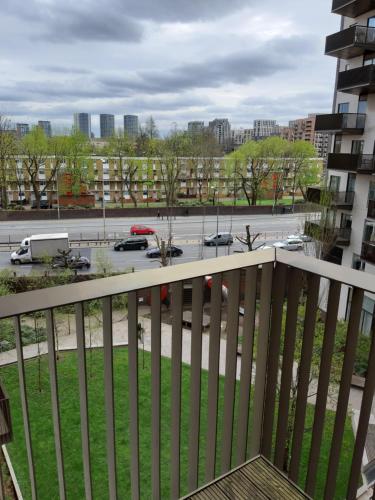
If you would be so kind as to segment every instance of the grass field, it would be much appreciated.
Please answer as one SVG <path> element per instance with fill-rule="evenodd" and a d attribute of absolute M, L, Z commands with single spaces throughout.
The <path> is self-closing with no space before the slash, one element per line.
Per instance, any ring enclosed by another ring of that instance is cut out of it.
<path fill-rule="evenodd" d="M 25 363 L 33 444 L 36 468 L 37 483 L 40 499 L 58 499 L 58 488 L 53 435 L 47 358 L 41 357 L 41 393 L 38 386 L 37 359 Z M 77 359 L 76 353 L 59 354 L 58 373 L 63 447 L 67 493 L 67 498 L 84 499 L 84 494 L 81 449 Z M 91 455 L 94 498 L 108 499 L 106 448 L 105 450 L 105 429 L 103 367 L 103 353 L 100 349 L 87 352 Z M 114 349 L 114 377 L 118 498 L 130 498 L 129 406 L 128 399 L 128 372 L 127 349 Z M 151 499 L 151 398 L 150 355 L 146 352 L 143 358 L 146 366 L 142 367 L 142 352 L 139 356 L 139 417 L 141 498 Z M 25 499 L 30 498 L 26 457 L 19 395 L 17 366 L 1 368 L 1 376 L 10 397 L 15 440 L 8 448 Z M 161 498 L 168 498 L 170 481 L 170 360 L 162 357 L 161 470 Z M 182 373 L 181 458 L 181 494 L 187 493 L 187 462 L 188 448 L 190 367 L 184 364 Z M 337 487 L 336 499 L 344 499 L 353 445 L 353 436 L 348 418 L 346 426 Z M 327 412 L 325 431 L 320 458 L 316 499 L 322 497 L 334 417 L 333 412 Z M 205 449 L 207 422 L 207 372 L 202 372 L 200 457 L 200 482 L 204 482 Z M 300 483 L 303 487 L 306 471 L 314 408 L 309 404 L 306 419 L 306 429 L 301 462 Z M 217 448 L 217 473 L 220 469 L 220 447 L 222 431 L 223 383 L 221 378 Z M 237 439 L 235 424 L 234 431 L 234 453 Z M 238 414 L 235 407 L 235 420 Z"/>

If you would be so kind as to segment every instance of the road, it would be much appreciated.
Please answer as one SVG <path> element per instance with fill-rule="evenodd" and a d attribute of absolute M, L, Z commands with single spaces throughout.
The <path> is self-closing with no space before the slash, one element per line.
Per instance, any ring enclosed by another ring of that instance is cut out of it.
<path fill-rule="evenodd" d="M 111 239 L 118 239 L 128 236 L 130 226 L 135 223 L 148 225 L 156 229 L 159 236 L 166 239 L 171 224 L 174 243 L 182 248 L 184 253 L 181 257 L 173 259 L 174 264 L 215 257 L 217 248 L 202 247 L 200 243 L 202 239 L 202 235 L 216 232 L 217 222 L 219 231 L 228 231 L 235 235 L 245 234 L 245 224 L 250 224 L 252 233 L 263 233 L 258 242 L 270 244 L 302 229 L 306 218 L 306 214 L 288 214 L 273 216 L 220 216 L 218 220 L 211 216 L 202 220 L 202 217 L 178 217 L 170 221 L 147 218 L 130 219 L 126 218 L 114 218 L 105 220 L 105 237 Z M 75 219 L 56 221 L 28 221 L 0 222 L 0 243 L 11 241 L 18 242 L 26 236 L 32 234 L 59 232 L 68 232 L 71 240 L 88 239 L 95 240 L 103 238 L 104 228 L 103 219 Z M 132 268 L 136 270 L 160 266 L 158 262 L 147 258 L 144 251 L 122 252 L 114 252 L 111 244 L 110 248 L 75 248 L 74 252 L 89 257 L 92 263 L 91 272 L 95 272 L 100 268 L 105 267 L 107 271 L 121 271 Z M 16 267 L 9 265 L 9 248 L 3 247 L 0 253 L 0 268 L 10 268 L 18 274 L 28 274 L 32 271 L 44 271 L 43 265 L 24 265 Z M 242 250 L 243 246 L 237 241 L 230 247 L 218 247 L 218 256 Z M 148 237 L 150 246 L 155 245 L 155 237 Z"/>

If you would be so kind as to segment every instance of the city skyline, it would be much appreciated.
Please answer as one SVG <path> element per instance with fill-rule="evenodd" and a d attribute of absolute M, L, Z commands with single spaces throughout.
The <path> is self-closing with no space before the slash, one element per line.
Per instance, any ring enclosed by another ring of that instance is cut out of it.
<path fill-rule="evenodd" d="M 267 0 L 261 4 L 239 0 L 230 4 L 217 0 L 206 1 L 204 7 L 192 4 L 184 8 L 175 4 L 171 9 L 165 1 L 151 7 L 121 4 L 114 0 L 104 9 L 98 1 L 90 0 L 90 10 L 69 2 L 61 7 L 53 0 L 47 4 L 32 0 L 25 9 L 16 1 L 6 3 L 3 10 L 3 55 L 0 59 L 0 67 L 7 78 L 0 86 L 0 110 L 15 122 L 28 123 L 41 119 L 53 121 L 56 127 L 70 127 L 72 114 L 77 111 L 91 113 L 93 117 L 92 130 L 99 136 L 99 113 L 115 114 L 118 120 L 122 114 L 138 114 L 142 124 L 150 114 L 158 122 L 161 133 L 166 133 L 174 121 L 180 127 L 193 119 L 211 120 L 225 115 L 235 127 L 245 127 L 256 118 L 275 119 L 285 126 L 290 118 L 311 112 L 328 113 L 331 107 L 331 88 L 334 81 L 335 61 L 324 57 L 324 34 L 337 31 L 338 23 L 327 11 L 324 0 L 314 4 L 302 5 L 294 0 L 289 0 L 281 6 L 274 0 Z M 16 28 L 23 32 L 22 45 L 18 37 L 10 36 Z M 33 52 L 28 51 L 25 41 L 32 39 Z M 157 54 L 163 54 L 162 65 Z M 35 53 L 43 55 L 36 60 Z"/>

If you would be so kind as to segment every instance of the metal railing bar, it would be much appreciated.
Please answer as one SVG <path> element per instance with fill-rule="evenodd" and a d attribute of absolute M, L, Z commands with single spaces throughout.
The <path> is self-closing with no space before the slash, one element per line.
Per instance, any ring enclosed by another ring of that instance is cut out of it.
<path fill-rule="evenodd" d="M 251 426 L 252 431 L 249 448 L 249 458 L 253 458 L 260 453 L 264 410 L 265 390 L 269 336 L 271 305 L 271 299 L 272 283 L 274 263 L 267 263 L 262 266 L 262 272 L 260 298 L 259 321 L 258 333 L 257 352 L 256 369 L 254 393 L 253 404 L 254 411 L 253 412 Z"/>
<path fill-rule="evenodd" d="M 160 433 L 161 429 L 160 425 L 161 409 L 161 291 L 159 286 L 151 288 L 151 352 L 152 394 L 152 462 L 152 498 L 156 500 L 160 499 Z"/>
<path fill-rule="evenodd" d="M 18 316 L 14 318 L 15 339 L 17 356 L 17 360 L 19 381 L 20 395 L 22 410 L 23 425 L 27 455 L 28 467 L 31 491 L 32 500 L 37 500 L 37 487 L 35 475 L 32 440 L 30 425 L 26 382 L 24 361 L 22 343 L 21 322 L 21 318 Z"/>
<path fill-rule="evenodd" d="M 153 269 L 106 278 L 102 278 L 95 281 L 96 287 L 90 281 L 59 286 L 41 290 L 21 293 L 16 296 L 8 296 L 0 297 L 0 319 L 36 311 L 77 303 L 84 300 L 100 299 L 106 296 L 112 296 L 133 291 L 137 291 L 164 284 L 168 284 L 205 276 L 272 262 L 275 260 L 275 248 L 259 252 L 251 252 L 210 259 L 200 262 L 192 262 L 164 268 Z"/>
<path fill-rule="evenodd" d="M 172 307 L 172 350 L 171 373 L 171 498 L 176 499 L 180 497 L 180 435 L 181 413 L 181 374 L 182 352 L 182 326 L 183 304 L 183 282 L 178 282 L 171 285 Z"/>
<path fill-rule="evenodd" d="M 289 270 L 288 278 L 289 288 L 288 286 L 287 308 L 282 365 L 281 372 L 281 377 L 278 414 L 276 436 L 274 462 L 277 468 L 284 470 L 285 450 L 288 428 L 290 394 L 292 384 L 294 355 L 297 330 L 297 323 L 299 300 L 302 288 L 302 281 L 303 275 L 300 270 L 293 268 Z"/>
<path fill-rule="evenodd" d="M 352 297 L 348 327 L 346 341 L 344 358 L 341 375 L 335 422 L 330 452 L 324 497 L 327 500 L 334 497 L 336 486 L 336 481 L 345 424 L 351 386 L 351 382 L 354 366 L 357 345 L 364 293 L 359 289 L 354 289 Z"/>
<path fill-rule="evenodd" d="M 108 476 L 109 498 L 113 500 L 117 498 L 116 458 L 115 437 L 115 424 L 114 401 L 113 370 L 113 342 L 112 319 L 112 297 L 104 297 L 102 304 L 103 326 L 103 340 L 104 362 L 104 380 L 105 402 L 106 426 L 107 465 L 108 469 Z"/>
<path fill-rule="evenodd" d="M 129 424 L 130 436 L 131 468 L 131 496 L 133 500 L 138 500 L 140 496 L 139 469 L 139 427 L 138 404 L 138 311 L 137 292 L 133 291 L 128 294 L 128 367 L 129 389 L 130 425 Z"/>
<path fill-rule="evenodd" d="M 318 259 L 298 254 L 295 252 L 290 252 L 280 249 L 276 249 L 276 261 L 281 262 L 290 266 L 298 268 L 304 271 L 319 275 L 320 277 L 329 279 L 334 281 L 338 281 L 349 286 L 362 289 L 371 293 L 375 293 L 375 281 L 370 273 L 359 272 L 356 270 L 345 267 L 345 272 L 343 273 L 343 267 L 341 266 Z"/>
<path fill-rule="evenodd" d="M 216 454 L 218 397 L 219 387 L 219 366 L 220 348 L 221 326 L 222 300 L 222 274 L 217 274 L 212 277 L 211 299 L 210 322 L 209 355 L 208 383 L 207 422 L 205 477 L 206 482 L 212 481 L 215 476 Z"/>
<path fill-rule="evenodd" d="M 90 452 L 89 427 L 88 408 L 87 385 L 87 372 L 86 363 L 85 340 L 84 309 L 84 303 L 79 303 L 75 305 L 76 330 L 77 344 L 78 370 L 79 384 L 80 406 L 81 431 L 82 449 L 82 453 L 84 473 L 85 494 L 87 500 L 92 499 L 92 484 L 91 475 Z"/>
<path fill-rule="evenodd" d="M 319 297 L 320 277 L 314 274 L 309 274 L 307 278 L 308 282 L 307 297 L 304 324 L 303 339 L 302 343 L 300 364 L 298 370 L 298 388 L 296 404 L 295 418 L 289 472 L 289 477 L 297 483 L 299 470 L 303 439 L 304 434 L 308 392 L 310 379 L 310 370 L 312 358 L 314 338 Z"/>
<path fill-rule="evenodd" d="M 65 500 L 66 496 L 66 491 L 64 469 L 64 464 L 62 443 L 61 436 L 61 426 L 59 408 L 58 383 L 55 346 L 54 325 L 53 311 L 50 309 L 46 311 L 46 327 L 48 351 L 49 372 L 50 377 L 51 400 L 53 423 L 55 447 L 57 467 L 59 488 L 59 495 L 61 500 Z"/>
<path fill-rule="evenodd" d="M 194 491 L 198 487 L 199 442 L 200 414 L 201 388 L 201 369 L 202 347 L 202 328 L 203 306 L 203 278 L 193 278 L 192 316 L 191 341 L 190 399 L 189 438 L 188 465 L 188 487 L 190 491 Z"/>
<path fill-rule="evenodd" d="M 349 500 L 353 500 L 357 498 L 357 489 L 362 465 L 362 461 L 368 429 L 369 422 L 372 408 L 375 388 L 375 319 L 373 318 L 372 323 L 371 334 L 370 332 L 371 343 L 366 380 L 362 398 L 361 407 L 357 430 L 352 461 L 346 498 Z"/>
<path fill-rule="evenodd" d="M 237 446 L 236 465 L 246 462 L 246 457 L 248 434 L 248 428 L 249 410 L 251 390 L 251 380 L 253 361 L 253 349 L 255 322 L 256 306 L 257 278 L 257 267 L 247 268 L 245 274 L 245 281 L 244 312 L 242 342 L 241 365 L 239 397 L 238 419 L 237 434 Z"/>
<path fill-rule="evenodd" d="M 261 453 L 270 460 L 271 454 L 273 429 L 275 408 L 276 391 L 277 385 L 279 365 L 280 347 L 284 300 L 285 296 L 286 279 L 288 267 L 282 263 L 277 263 L 274 272 L 274 276 L 272 286 L 272 313 L 271 320 L 270 339 L 268 353 L 266 396 L 265 406 L 267 409 L 264 416 L 263 431 L 261 447 Z"/>
<path fill-rule="evenodd" d="M 228 304 L 227 330 L 226 353 L 225 379 L 224 384 L 224 404 L 221 467 L 221 472 L 225 474 L 231 467 L 232 444 L 233 438 L 233 423 L 234 415 L 237 357 L 238 334 L 239 316 L 240 286 L 241 273 L 239 269 L 229 273 L 228 286 L 229 291 Z"/>
<path fill-rule="evenodd" d="M 308 494 L 313 497 L 314 495 L 319 458 L 324 425 L 327 399 L 330 378 L 331 364 L 334 347 L 334 343 L 337 319 L 341 287 L 341 283 L 335 281 L 331 281 L 329 291 L 326 315 L 325 327 L 319 374 L 317 394 L 315 408 L 311 443 L 305 489 Z"/>

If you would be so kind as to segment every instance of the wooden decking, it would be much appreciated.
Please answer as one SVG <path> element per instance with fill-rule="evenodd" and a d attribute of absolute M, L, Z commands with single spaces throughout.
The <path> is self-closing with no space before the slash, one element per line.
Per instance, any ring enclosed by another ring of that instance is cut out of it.
<path fill-rule="evenodd" d="M 246 500 L 250 499 L 261 500 L 296 500 L 309 499 L 310 497 L 305 494 L 293 483 L 269 462 L 260 456 L 235 469 L 184 498 L 196 500 Z"/>

